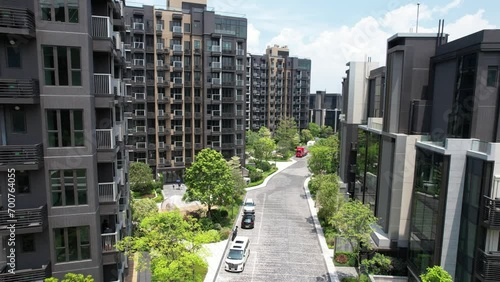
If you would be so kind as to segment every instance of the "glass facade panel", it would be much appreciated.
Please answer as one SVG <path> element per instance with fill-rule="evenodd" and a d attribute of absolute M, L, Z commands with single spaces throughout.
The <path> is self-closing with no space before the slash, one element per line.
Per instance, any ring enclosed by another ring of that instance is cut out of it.
<path fill-rule="evenodd" d="M 409 267 L 418 275 L 425 272 L 427 268 L 439 263 L 439 258 L 440 254 L 436 249 L 442 236 L 440 224 L 442 224 L 444 214 L 440 205 L 440 201 L 445 201 L 446 193 L 442 188 L 446 180 L 442 175 L 447 174 L 444 162 L 444 156 L 423 149 L 417 148 L 415 171 L 415 177 L 412 201 L 410 232 L 409 257 L 408 260 Z"/>
<path fill-rule="evenodd" d="M 379 153 L 381 137 L 379 135 L 359 129 L 358 132 L 358 149 L 356 161 L 356 182 L 355 197 L 359 200 L 366 204 L 369 204 L 373 212 L 375 213 L 375 206 L 377 198 L 378 172 Z"/>

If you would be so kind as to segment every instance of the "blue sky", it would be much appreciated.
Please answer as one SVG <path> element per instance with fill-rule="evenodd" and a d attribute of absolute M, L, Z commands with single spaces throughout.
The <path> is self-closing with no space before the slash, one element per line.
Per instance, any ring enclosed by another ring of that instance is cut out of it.
<path fill-rule="evenodd" d="M 345 72 L 347 62 L 364 60 L 368 55 L 374 61 L 379 62 L 380 66 L 385 65 L 385 51 L 387 39 L 396 33 L 415 31 L 417 6 L 417 1 L 399 0 L 378 1 L 368 0 L 337 1 L 327 0 L 305 1 L 293 0 L 208 0 L 208 6 L 219 12 L 232 13 L 243 15 L 248 18 L 248 51 L 252 53 L 264 53 L 266 46 L 274 44 L 287 45 L 292 55 L 312 59 L 311 91 L 324 90 L 331 92 L 339 92 L 341 88 L 341 79 Z M 419 32 L 437 32 L 438 20 L 445 19 L 445 32 L 450 35 L 450 41 L 480 30 L 500 27 L 500 18 L 497 13 L 500 9 L 500 0 L 429 0 L 420 2 Z M 143 0 L 141 3 L 165 6 L 166 0 Z"/>

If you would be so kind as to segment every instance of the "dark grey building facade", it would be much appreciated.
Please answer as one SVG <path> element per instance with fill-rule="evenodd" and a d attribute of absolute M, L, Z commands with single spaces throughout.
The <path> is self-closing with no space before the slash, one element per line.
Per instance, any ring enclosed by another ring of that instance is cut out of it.
<path fill-rule="evenodd" d="M 6 227 L 11 218 L 9 208 L 15 210 L 14 217 L 17 221 L 15 234 L 16 258 L 15 274 L 7 273 L 9 265 L 1 269 L 0 279 L 7 281 L 39 281 L 46 277 L 62 277 L 65 273 L 72 272 L 92 275 L 96 281 L 123 281 L 127 261 L 123 253 L 116 251 L 115 244 L 130 232 L 129 221 L 127 171 L 128 163 L 123 136 L 125 126 L 123 112 L 125 87 L 122 81 L 122 62 L 123 50 L 119 39 L 123 37 L 123 1 L 13 1 L 1 0 L 0 6 L 0 188 L 2 209 L 0 215 L 1 236 L 0 261 L 5 265 L 10 254 L 7 238 L 11 235 Z M 15 198 L 15 208 L 11 205 Z"/>
<path fill-rule="evenodd" d="M 129 120 L 128 145 L 131 151 L 130 160 L 148 163 L 155 172 L 166 174 L 165 181 L 172 182 L 182 177 L 186 166 L 192 163 L 196 154 L 204 148 L 212 148 L 218 150 L 227 158 L 238 155 L 244 161 L 245 120 L 244 82 L 246 75 L 246 31 L 247 19 L 239 17 L 222 16 L 206 9 L 206 1 L 176 1 L 165 9 L 158 9 L 152 6 L 132 7 L 125 7 L 126 37 L 125 42 L 127 70 L 126 75 L 130 103 L 127 108 L 126 113 Z"/>
<path fill-rule="evenodd" d="M 336 133 L 339 128 L 339 117 L 342 112 L 342 95 L 339 93 L 326 93 L 326 91 L 316 91 L 316 93 L 311 93 L 309 96 L 309 122 L 313 122 L 321 126 L 330 126 Z"/>

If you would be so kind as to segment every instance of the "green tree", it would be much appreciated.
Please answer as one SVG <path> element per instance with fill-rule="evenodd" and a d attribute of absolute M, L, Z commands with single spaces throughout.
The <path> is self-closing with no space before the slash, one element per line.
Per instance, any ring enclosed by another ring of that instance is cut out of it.
<path fill-rule="evenodd" d="M 324 126 L 324 124 L 321 128 L 320 135 L 321 138 L 326 138 L 334 134 L 333 129 L 333 128 L 329 126 Z"/>
<path fill-rule="evenodd" d="M 334 160 L 334 151 L 330 147 L 318 145 L 315 145 L 309 148 L 311 156 L 308 160 L 308 167 L 310 171 L 314 174 L 323 174 L 332 173 L 334 170 L 333 166 Z"/>
<path fill-rule="evenodd" d="M 310 130 L 308 129 L 303 129 L 301 132 L 301 142 L 305 144 L 309 141 L 314 139 L 312 138 L 314 138 Z"/>
<path fill-rule="evenodd" d="M 263 137 L 272 138 L 272 134 L 270 130 L 267 127 L 263 126 L 259 128 L 258 135 L 261 139 Z"/>
<path fill-rule="evenodd" d="M 52 277 L 51 278 L 47 278 L 43 281 L 46 282 L 90 282 L 94 282 L 93 276 L 89 275 L 85 277 L 83 274 L 67 273 L 62 280 Z"/>
<path fill-rule="evenodd" d="M 377 222 L 377 218 L 373 214 L 369 206 L 364 204 L 357 200 L 350 201 L 343 204 L 335 215 L 329 219 L 329 223 L 335 228 L 338 235 L 348 241 L 352 248 L 354 254 L 356 255 L 358 268 L 360 264 L 360 252 L 362 246 L 371 249 L 371 241 L 370 236 L 373 231 L 371 226 Z"/>
<path fill-rule="evenodd" d="M 211 208 L 215 205 L 224 205 L 231 202 L 231 199 L 234 195 L 234 182 L 231 170 L 221 153 L 210 148 L 206 148 L 199 152 L 196 156 L 195 162 L 186 170 L 185 177 L 185 183 L 187 188 L 182 200 L 189 201 L 198 201 L 207 206 L 207 213 L 210 217 Z"/>
<path fill-rule="evenodd" d="M 297 125 L 293 117 L 285 117 L 279 121 L 278 127 L 276 129 L 274 136 L 275 136 L 275 140 L 278 146 L 278 151 L 284 155 L 288 154 L 292 151 L 294 151 L 299 142 L 299 136 L 298 132 Z"/>
<path fill-rule="evenodd" d="M 156 213 L 158 213 L 158 207 L 156 203 L 153 199 L 147 198 L 143 199 L 134 199 L 131 201 L 132 219 L 135 222 L 140 223 L 143 219 Z"/>
<path fill-rule="evenodd" d="M 152 281 L 184 281 L 203 281 L 201 270 L 206 269 L 207 265 L 200 256 L 201 244 L 195 240 L 197 232 L 201 231 L 197 221 L 189 217 L 185 218 L 179 211 L 173 211 L 154 214 L 143 219 L 139 226 L 141 237 L 127 237 L 117 243 L 117 247 L 120 251 L 124 251 L 128 254 L 138 254 L 139 259 L 138 264 L 138 269 L 144 269 L 149 267 L 152 271 Z M 144 257 L 145 252 L 149 254 L 150 259 L 146 260 Z"/>
<path fill-rule="evenodd" d="M 231 203 L 227 203 L 230 204 L 240 204 L 239 201 L 240 203 L 242 197 L 245 193 L 246 184 L 243 178 L 241 168 L 241 162 L 240 157 L 236 156 L 233 156 L 227 163 L 231 170 L 231 174 L 234 182 L 234 194 Z"/>
<path fill-rule="evenodd" d="M 335 174 L 327 174 L 325 175 L 319 175 L 316 177 L 320 178 L 318 191 L 316 197 L 317 202 L 320 207 L 321 215 L 322 218 L 328 219 L 335 215 L 339 209 L 343 199 L 339 192 L 339 177 Z"/>
<path fill-rule="evenodd" d="M 249 130 L 246 133 L 245 137 L 246 139 L 246 148 L 251 151 L 253 148 L 254 143 L 259 139 L 259 134 L 256 132 Z"/>
<path fill-rule="evenodd" d="M 140 162 L 131 162 L 129 168 L 129 180 L 132 191 L 137 192 L 143 194 L 149 193 L 154 185 L 153 174 L 151 168 L 147 164 Z"/>
<path fill-rule="evenodd" d="M 332 152 L 333 156 L 332 161 L 332 167 L 333 171 L 331 172 L 336 172 L 339 166 L 340 158 L 339 151 L 340 145 L 337 134 L 330 136 L 326 138 L 323 138 L 317 141 L 314 146 L 326 146 L 330 148 Z"/>
<path fill-rule="evenodd" d="M 275 141 L 268 137 L 261 137 L 255 142 L 254 147 L 254 156 L 258 161 L 266 160 L 266 161 L 272 158 L 272 153 L 276 148 L 276 146 Z"/>
<path fill-rule="evenodd" d="M 451 275 L 440 266 L 436 265 L 431 268 L 427 268 L 427 272 L 425 274 L 421 274 L 420 277 L 422 281 L 423 282 L 451 282 L 453 281 Z"/>
<path fill-rule="evenodd" d="M 308 124 L 308 128 L 310 131 L 313 137 L 320 137 L 321 129 L 319 125 L 313 122 L 312 122 Z"/>

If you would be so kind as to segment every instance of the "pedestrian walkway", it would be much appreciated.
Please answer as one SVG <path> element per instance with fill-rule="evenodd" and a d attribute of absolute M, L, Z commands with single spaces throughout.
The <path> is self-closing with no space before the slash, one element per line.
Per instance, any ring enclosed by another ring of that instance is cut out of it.
<path fill-rule="evenodd" d="M 206 276 L 205 277 L 204 282 L 212 282 L 214 279 L 219 267 L 220 262 L 226 248 L 228 242 L 227 238 L 226 240 L 215 243 L 207 244 L 203 245 L 208 253 L 208 254 L 205 258 L 208 264 L 208 271 Z"/>
<path fill-rule="evenodd" d="M 278 169 L 276 172 L 270 175 L 266 178 L 262 184 L 252 187 L 246 188 L 246 191 L 249 191 L 266 187 L 267 184 L 270 179 L 275 175 L 279 173 L 283 170 L 296 163 L 296 161 L 292 159 L 290 161 L 284 162 L 275 162 L 276 166 Z"/>

